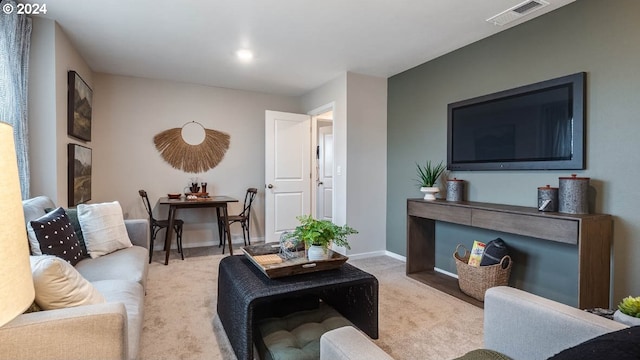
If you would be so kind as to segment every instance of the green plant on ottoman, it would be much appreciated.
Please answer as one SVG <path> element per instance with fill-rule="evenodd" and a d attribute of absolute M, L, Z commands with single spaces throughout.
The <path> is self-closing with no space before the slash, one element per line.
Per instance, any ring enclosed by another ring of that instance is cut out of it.
<path fill-rule="evenodd" d="M 301 222 L 293 231 L 285 235 L 285 240 L 290 239 L 296 239 L 303 242 L 308 250 L 308 257 L 310 261 L 321 260 L 326 256 L 327 250 L 332 243 L 350 249 L 349 244 L 347 240 L 347 236 L 359 233 L 347 225 L 339 226 L 327 220 L 319 220 L 315 219 L 310 215 L 303 215 L 296 218 Z"/>

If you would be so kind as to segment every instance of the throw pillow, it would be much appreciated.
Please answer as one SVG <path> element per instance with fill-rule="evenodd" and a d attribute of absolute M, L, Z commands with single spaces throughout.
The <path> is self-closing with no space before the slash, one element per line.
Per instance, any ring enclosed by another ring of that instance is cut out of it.
<path fill-rule="evenodd" d="M 70 223 L 67 215 L 63 208 L 57 208 L 57 209 L 36 220 L 31 221 L 30 224 L 37 238 L 42 254 L 55 255 L 65 260 L 74 266 L 84 257 L 84 253 L 75 234 L 75 230 Z"/>
<path fill-rule="evenodd" d="M 77 207 L 78 217 L 82 230 L 88 252 L 92 258 L 96 258 L 124 248 L 132 247 L 124 222 L 123 214 L 119 202 L 115 202 L 94 204 L 79 204 Z"/>
<path fill-rule="evenodd" d="M 30 259 L 35 291 L 35 300 L 38 306 L 44 310 L 48 310 L 102 303 L 106 302 L 105 298 L 72 266 L 67 262 L 55 256 L 45 255 L 40 256 L 31 256 Z"/>
<path fill-rule="evenodd" d="M 89 255 L 86 247 L 80 223 L 79 222 L 77 213 L 77 209 L 69 208 L 65 210 L 71 224 L 75 230 L 75 233 L 81 247 L 85 256 Z M 54 210 L 53 208 L 47 208 L 44 210 L 48 213 Z M 35 255 L 37 254 L 32 254 Z"/>
<path fill-rule="evenodd" d="M 550 358 L 554 360 L 574 359 L 591 360 L 604 360 L 608 359 L 623 360 L 635 360 L 640 359 L 640 325 L 608 333 L 586 341 L 572 348 L 566 349 Z"/>

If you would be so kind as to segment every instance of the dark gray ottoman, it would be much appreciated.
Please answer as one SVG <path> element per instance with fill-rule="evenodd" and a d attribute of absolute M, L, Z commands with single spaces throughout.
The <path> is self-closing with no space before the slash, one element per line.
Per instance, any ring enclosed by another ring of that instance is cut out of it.
<path fill-rule="evenodd" d="M 296 312 L 282 317 L 271 317 L 259 321 L 257 328 L 256 346 L 262 360 L 305 360 L 320 359 L 320 337 L 327 331 L 346 326 L 354 326 L 350 322 L 339 314 L 336 310 L 321 302 L 317 309 Z"/>

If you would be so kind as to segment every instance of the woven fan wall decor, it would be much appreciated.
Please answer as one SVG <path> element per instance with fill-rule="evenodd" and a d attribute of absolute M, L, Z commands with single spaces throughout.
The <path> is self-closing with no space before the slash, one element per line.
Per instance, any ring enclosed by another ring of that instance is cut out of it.
<path fill-rule="evenodd" d="M 189 144 L 182 138 L 182 128 L 174 128 L 163 131 L 154 136 L 153 140 L 156 148 L 164 160 L 174 168 L 182 170 L 188 173 L 199 173 L 204 172 L 217 166 L 222 160 L 230 144 L 230 136 L 224 132 L 203 128 L 205 134 L 203 142 L 196 145 Z"/>

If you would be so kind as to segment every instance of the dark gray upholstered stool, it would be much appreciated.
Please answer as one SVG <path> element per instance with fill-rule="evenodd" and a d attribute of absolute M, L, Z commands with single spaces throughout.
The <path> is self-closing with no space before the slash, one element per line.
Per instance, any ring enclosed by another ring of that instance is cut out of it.
<path fill-rule="evenodd" d="M 321 302 L 318 309 L 295 312 L 282 317 L 273 317 L 260 320 L 257 326 L 256 346 L 262 360 L 305 360 L 320 359 L 320 337 L 327 331 L 346 326 L 353 326 L 351 322 L 340 315 L 337 311 L 326 304 Z"/>

